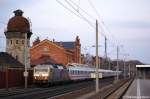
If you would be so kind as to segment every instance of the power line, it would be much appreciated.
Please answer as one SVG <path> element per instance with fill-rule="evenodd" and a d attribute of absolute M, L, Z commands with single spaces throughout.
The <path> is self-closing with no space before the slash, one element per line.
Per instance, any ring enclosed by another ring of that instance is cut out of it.
<path fill-rule="evenodd" d="M 71 3 L 66 0 L 64 1 L 66 2 L 79 14 L 81 15 L 79 16 L 82 16 L 84 20 L 88 22 L 88 24 L 89 24 L 94 28 L 96 27 L 94 26 L 93 26 L 92 22 L 91 22 L 78 11 Z M 93 17 L 85 11 L 83 10 L 81 10 L 85 12 L 83 13 L 85 13 L 93 19 L 95 20 L 96 18 Z M 102 31 L 101 34 L 101 35 L 105 37 L 105 35 Z M 77 6 L 77 4 L 76 4 L 72 1 L 70 0 L 73 4 Z M 99 28 L 100 28 L 100 27 L 99 26 Z"/>
<path fill-rule="evenodd" d="M 99 18 L 101 18 L 98 12 L 90 0 L 88 0 L 89 4 L 90 4 L 94 11 L 98 16 Z M 102 23 L 102 20 L 100 19 L 101 21 Z"/>
<path fill-rule="evenodd" d="M 61 2 L 58 0 L 56 0 L 59 4 L 65 8 L 72 13 L 77 16 L 80 17 L 80 16 L 75 13 L 67 7 Z"/>
<path fill-rule="evenodd" d="M 70 0 L 74 5 L 78 7 L 78 10 L 80 10 L 83 12 L 92 19 L 95 20 L 97 19 L 91 15 L 84 10 L 80 7 L 74 2 L 71 0 Z M 78 12 L 79 12 L 80 11 L 78 11 Z"/>
<path fill-rule="evenodd" d="M 112 37 L 114 37 L 111 33 L 107 26 L 105 24 L 103 20 L 98 12 L 91 1 L 89 0 L 88 1 L 94 11 L 97 15 L 104 27 L 111 36 Z M 110 43 L 112 43 L 111 41 Z M 115 45 L 114 43 L 113 45 Z"/>
<path fill-rule="evenodd" d="M 66 0 L 64 1 L 71 6 L 80 16 L 80 18 L 81 18 L 88 23 L 91 27 L 95 28 L 95 26 L 91 23 L 93 22 L 91 22 L 79 12 L 78 11 L 71 3 Z"/>
<path fill-rule="evenodd" d="M 65 2 L 74 10 L 69 9 L 71 8 L 66 7 L 66 5 L 58 0 L 56 0 L 57 2 L 69 11 L 80 18 L 87 22 L 91 27 L 95 28 L 95 25 L 86 18 L 88 17 L 86 17 L 82 14 L 79 12 L 79 9 L 85 14 L 92 19 L 96 19 L 94 17 L 85 11 L 80 7 L 78 6 L 80 5 L 78 5 L 71 0 L 67 1 L 69 0 L 65 0 Z M 88 0 L 91 5 L 91 6 L 94 10 L 95 12 L 98 16 L 102 24 L 103 25 L 101 25 L 103 29 L 104 27 L 106 31 L 107 29 L 107 32 L 111 35 L 110 38 L 111 36 L 113 40 L 114 36 L 112 35 L 107 27 L 101 17 L 98 12 L 94 6 L 90 1 L 91 0 Z M 110 41 L 110 44 L 111 42 L 113 46 L 118 46 L 116 44 Z M 106 37 L 106 36 L 102 31 L 101 35 L 102 33 L 102 36 Z M 77 6 L 78 9 L 76 9 Z M 108 41 L 110 40 L 108 39 L 107 39 Z M 100 26 L 99 28 L 101 28 Z"/>
<path fill-rule="evenodd" d="M 87 22 L 91 27 L 95 28 L 95 25 L 92 24 L 92 22 L 89 21 L 86 17 L 85 17 L 75 8 L 75 6 L 77 7 L 80 7 L 72 1 L 70 0 L 72 2 L 72 4 L 66 0 L 65 1 L 70 7 L 73 8 L 78 14 L 77 14 L 71 10 L 68 7 L 66 7 L 66 5 L 65 5 L 61 2 L 59 0 L 56 0 L 61 5 L 72 13 L 76 15 L 77 16 Z M 82 11 L 87 14 L 87 15 L 90 16 L 90 18 L 92 18 L 93 19 L 93 17 L 85 11 L 82 8 Z M 106 35 L 102 32 L 101 35 L 105 37 Z M 74 4 L 75 6 L 71 5 Z M 78 14 L 80 14 L 78 15 Z M 81 8 L 80 8 L 81 9 Z M 100 28 L 100 27 L 99 27 Z"/>
<path fill-rule="evenodd" d="M 111 36 L 109 37 L 113 37 L 111 38 L 116 40 L 116 43 L 120 43 L 118 42 L 117 41 L 117 40 L 114 36 L 114 34 L 113 36 L 109 29 L 104 22 L 96 9 L 93 4 L 90 0 L 88 0 L 88 1 L 92 8 L 99 18 L 104 27 Z M 113 46 L 118 46 L 122 44 L 114 45 L 116 44 L 110 41 L 110 44 L 111 42 Z M 109 39 L 108 38 L 108 40 L 109 40 Z"/>

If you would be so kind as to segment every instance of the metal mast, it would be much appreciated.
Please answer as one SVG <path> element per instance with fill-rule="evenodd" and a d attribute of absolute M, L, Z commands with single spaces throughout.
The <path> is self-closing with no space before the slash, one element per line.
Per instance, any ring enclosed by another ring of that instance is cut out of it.
<path fill-rule="evenodd" d="M 99 92 L 99 78 L 98 67 L 99 69 L 98 64 L 98 21 L 96 19 L 96 93 Z"/>
<path fill-rule="evenodd" d="M 117 69 L 116 67 L 117 73 L 117 80 L 116 78 L 117 82 L 119 78 L 118 70 L 119 72 L 119 46 L 117 46 Z"/>

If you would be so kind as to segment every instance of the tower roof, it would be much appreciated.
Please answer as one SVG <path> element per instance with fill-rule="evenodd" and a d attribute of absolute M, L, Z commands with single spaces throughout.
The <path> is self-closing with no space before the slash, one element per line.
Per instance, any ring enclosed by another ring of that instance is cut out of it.
<path fill-rule="evenodd" d="M 14 12 L 15 16 L 14 16 L 11 18 L 10 19 L 7 25 L 7 31 L 10 32 L 21 32 L 26 33 L 30 31 L 30 26 L 29 22 L 26 18 L 21 15 L 23 15 L 23 11 L 21 10 L 17 10 L 15 11 Z"/>

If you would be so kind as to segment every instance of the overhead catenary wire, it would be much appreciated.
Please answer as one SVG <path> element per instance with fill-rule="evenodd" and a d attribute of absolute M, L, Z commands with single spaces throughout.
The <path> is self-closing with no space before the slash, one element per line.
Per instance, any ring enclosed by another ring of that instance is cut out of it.
<path fill-rule="evenodd" d="M 81 8 L 74 2 L 72 0 L 68 0 L 71 1 L 72 3 L 73 4 L 76 6 L 80 8 L 81 12 L 82 10 L 83 12 L 84 13 L 92 19 L 93 19 L 94 22 L 96 19 L 96 17 L 94 17 Z M 75 11 L 79 13 L 81 16 L 81 13 L 75 9 L 76 8 L 71 5 L 72 4 L 67 1 L 67 0 L 64 0 L 70 5 L 72 6 L 71 7 L 73 7 L 74 8 Z M 100 34 L 105 37 L 106 36 L 102 31 Z M 90 20 L 86 19 L 87 20 L 89 21 Z M 95 28 L 95 26 L 92 27 Z M 98 28 L 100 28 L 99 26 Z M 82 16 L 83 16 L 83 15 L 82 14 Z M 85 17 L 84 16 L 84 18 L 85 18 Z M 90 23 L 91 23 L 92 22 L 90 22 Z"/>
<path fill-rule="evenodd" d="M 105 28 L 105 29 L 108 33 L 112 39 L 113 41 L 113 43 L 110 39 L 106 39 L 110 42 L 108 43 L 112 43 L 110 44 L 115 47 L 119 46 L 119 47 L 123 44 L 119 44 L 121 43 L 116 39 L 117 38 L 113 35 L 112 34 L 107 26 L 103 20 L 99 13 L 96 9 L 92 2 L 89 0 L 88 1 L 89 3 L 92 8 L 97 15 L 102 24 L 103 28 Z M 115 41 L 114 42 L 114 40 L 115 40 Z"/>
<path fill-rule="evenodd" d="M 95 28 L 95 26 L 91 21 L 90 23 L 89 19 L 86 19 L 88 18 L 84 16 L 86 14 L 89 18 L 93 19 L 91 20 L 97 19 L 91 15 L 84 10 L 77 4 L 71 0 L 65 0 L 65 2 L 74 10 L 69 9 L 71 8 L 66 7 L 66 5 L 58 0 L 56 0 L 57 2 L 69 11 L 74 14 L 78 17 L 82 19 L 88 23 L 91 27 Z M 109 46 L 111 42 L 111 45 L 114 47 L 122 45 L 120 44 L 114 44 L 116 43 L 120 43 L 118 42 L 117 42 L 116 38 L 113 36 L 108 28 L 105 24 L 98 12 L 94 6 L 90 1 L 91 0 L 88 0 L 90 3 L 93 9 L 94 11 L 95 9 L 95 12 L 99 18 L 100 19 L 100 23 L 98 24 L 101 24 L 101 27 L 98 28 L 104 28 L 105 32 L 104 31 L 100 33 L 102 36 L 107 37 L 107 40 L 110 42 L 109 44 Z M 114 37 L 116 41 L 114 43 L 111 41 L 110 40 L 106 35 L 106 33 L 105 35 L 106 31 L 111 35 L 110 38 L 111 36 L 113 41 Z M 84 15 L 83 14 L 84 12 Z"/>
<path fill-rule="evenodd" d="M 61 2 L 59 0 L 56 0 L 59 4 L 62 5 L 64 8 L 66 8 L 66 9 L 77 16 L 87 22 L 91 26 L 95 29 L 95 25 L 93 26 L 92 22 L 89 21 L 86 17 L 82 15 L 78 10 L 78 9 L 75 8 L 75 6 L 77 7 L 79 7 L 77 4 L 70 0 L 68 1 L 66 0 L 65 1 L 73 10 L 76 11 L 76 13 L 74 12 L 72 10 L 67 7 L 66 7 L 66 5 Z M 87 13 L 87 12 L 82 9 L 83 12 L 87 15 L 90 16 L 90 18 L 94 19 L 94 17 L 92 17 L 93 16 Z M 102 31 L 101 35 L 105 37 L 106 36 Z M 75 6 L 73 6 L 73 3 Z M 71 1 L 70 3 L 69 1 Z M 77 15 L 76 13 L 78 13 Z M 81 9 L 81 7 L 80 8 Z M 99 27 L 99 28 L 101 28 Z M 71 2 L 72 2 L 72 3 Z M 96 19 L 96 18 L 95 18 Z"/>
<path fill-rule="evenodd" d="M 84 13 L 89 17 L 95 21 L 97 19 L 91 15 L 84 10 L 80 7 L 74 2 L 71 0 L 70 0 L 72 3 L 73 4 L 79 8 L 77 9 L 80 10 Z M 79 12 L 80 11 L 78 11 L 78 12 Z"/>
<path fill-rule="evenodd" d="M 67 0 L 64 1 L 67 2 L 77 13 L 83 17 L 84 20 L 85 18 L 86 22 L 87 20 L 89 24 L 90 22 L 90 25 L 93 23 L 91 22 L 85 17 L 72 5 L 73 4 L 78 7 L 77 4 L 76 4 L 72 1 L 71 0 L 67 1 Z M 93 16 L 87 13 L 87 12 L 82 9 L 82 10 L 86 15 L 90 16 L 90 18 L 94 19 L 95 20 L 97 19 L 93 17 L 91 17 Z M 102 31 L 100 34 L 105 37 L 105 35 Z M 95 24 L 94 26 L 92 25 L 93 28 L 95 28 Z M 70 2 L 68 1 L 71 1 L 73 3 L 71 4 Z M 99 26 L 99 28 L 100 28 L 100 27 Z"/>
<path fill-rule="evenodd" d="M 115 39 L 117 41 L 115 37 L 114 38 L 114 34 L 113 36 L 112 34 L 108 28 L 100 15 L 93 4 L 90 0 L 88 0 L 89 3 L 94 12 L 96 13 L 98 17 L 101 22 L 102 26 L 103 24 L 103 28 L 105 28 L 105 29 L 108 33 L 109 34 L 112 36 L 109 36 L 113 38 L 111 39 Z M 110 41 L 110 44 L 111 42 L 113 46 L 118 46 L 116 44 Z M 118 43 L 120 42 L 116 42 Z M 108 40 L 109 42 L 109 39 Z M 118 45 L 119 45 L 120 44 L 118 44 Z"/>
<path fill-rule="evenodd" d="M 65 1 L 66 3 L 78 13 L 80 17 L 81 18 L 88 23 L 91 27 L 95 28 L 95 25 L 91 22 L 84 16 L 74 7 L 71 3 L 66 0 Z M 59 0 L 55 0 L 57 1 Z"/>

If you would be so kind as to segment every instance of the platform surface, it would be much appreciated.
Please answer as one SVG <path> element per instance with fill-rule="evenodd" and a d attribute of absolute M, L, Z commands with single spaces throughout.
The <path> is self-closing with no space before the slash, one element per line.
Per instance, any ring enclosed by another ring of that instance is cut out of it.
<path fill-rule="evenodd" d="M 132 83 L 130 87 L 129 87 L 127 91 L 123 97 L 123 99 L 150 99 L 150 78 L 149 80 L 147 79 L 135 79 Z"/>

